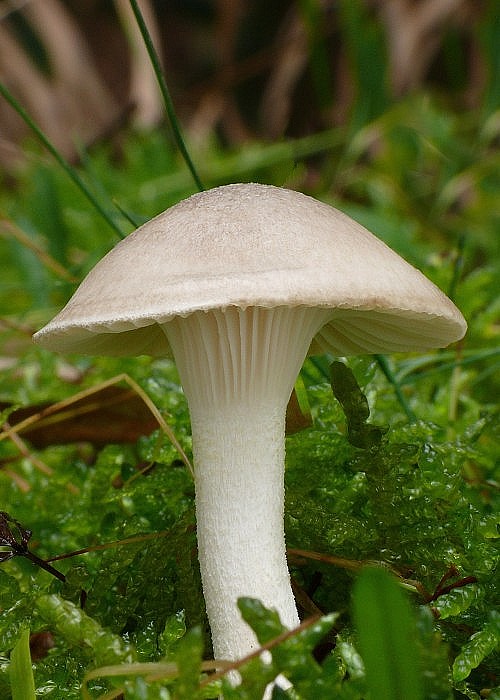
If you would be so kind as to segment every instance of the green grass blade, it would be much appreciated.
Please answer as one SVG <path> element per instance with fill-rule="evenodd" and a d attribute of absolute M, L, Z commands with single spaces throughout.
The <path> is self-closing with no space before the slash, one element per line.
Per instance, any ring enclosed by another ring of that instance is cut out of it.
<path fill-rule="evenodd" d="M 452 371 L 457 367 L 466 367 L 481 362 L 486 362 L 494 360 L 500 356 L 500 348 L 490 348 L 492 349 L 464 351 L 463 357 L 457 358 L 456 352 L 446 352 L 419 357 L 401 363 L 398 375 L 398 381 L 400 386 L 413 384 L 440 373 Z M 498 370 L 498 361 L 492 365 L 492 373 Z M 456 358 L 449 362 L 445 360 Z"/>
<path fill-rule="evenodd" d="M 352 81 L 357 96 L 352 110 L 351 123 L 352 130 L 355 133 L 381 115 L 388 107 L 391 101 L 387 83 L 387 58 L 382 25 L 376 22 L 370 12 L 367 4 L 358 0 L 343 0 L 338 3 L 339 9 L 339 18 L 352 74 Z"/>
<path fill-rule="evenodd" d="M 11 660 L 9 670 L 12 700 L 35 700 L 35 689 L 30 650 L 29 644 L 30 632 L 28 628 L 23 630 L 19 639 L 11 653 Z"/>
<path fill-rule="evenodd" d="M 122 206 L 118 201 L 114 199 L 113 202 L 114 205 L 123 217 L 125 219 L 135 228 L 137 228 L 146 222 L 143 219 L 139 220 L 136 216 Z"/>
<path fill-rule="evenodd" d="M 453 269 L 453 275 L 447 293 L 450 299 L 454 300 L 457 288 L 463 273 L 465 262 L 465 256 L 466 236 L 465 234 L 461 234 L 458 239 L 457 246 L 457 253 Z"/>
<path fill-rule="evenodd" d="M 368 567 L 363 570 L 354 587 L 353 606 L 354 618 L 358 633 L 360 651 L 364 662 L 371 700 L 423 700 L 417 647 L 415 643 L 415 627 L 408 602 L 394 578 L 384 569 L 375 567 Z"/>
<path fill-rule="evenodd" d="M 136 0 L 130 0 L 130 4 L 147 50 L 158 82 L 167 113 L 177 145 L 189 169 L 197 187 L 201 192 L 205 189 L 192 160 L 185 144 L 175 110 L 161 66 L 159 58 L 155 48 L 150 34 Z"/>
<path fill-rule="evenodd" d="M 323 4 L 315 0 L 299 0 L 298 7 L 308 35 L 312 78 L 320 108 L 325 109 L 329 108 L 333 102 L 332 86 L 334 85 L 334 80 L 331 74 L 330 63 L 324 33 L 324 25 L 325 21 Z"/>
<path fill-rule="evenodd" d="M 377 354 L 375 356 L 377 363 L 387 380 L 389 381 L 393 388 L 396 396 L 407 417 L 410 422 L 414 422 L 416 418 L 415 414 L 409 405 L 401 389 L 400 384 L 389 363 L 385 355 Z"/>
<path fill-rule="evenodd" d="M 4 84 L 0 83 L 0 93 L 23 120 L 30 129 L 63 169 L 99 213 L 120 238 L 125 238 L 124 234 L 116 223 L 106 210 L 100 203 L 77 172 L 52 143 L 17 100 L 10 92 Z"/>

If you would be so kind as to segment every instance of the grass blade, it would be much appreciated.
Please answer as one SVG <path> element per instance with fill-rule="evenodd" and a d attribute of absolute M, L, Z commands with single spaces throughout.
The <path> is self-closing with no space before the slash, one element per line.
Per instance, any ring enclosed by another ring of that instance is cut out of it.
<path fill-rule="evenodd" d="M 415 414 L 409 405 L 401 389 L 400 384 L 389 363 L 386 356 L 381 354 L 376 354 L 375 357 L 379 367 L 388 381 L 389 381 L 393 388 L 397 398 L 406 415 L 410 422 L 415 422 L 416 418 Z"/>
<path fill-rule="evenodd" d="M 358 631 L 360 651 L 364 662 L 371 700 L 423 700 L 418 660 L 418 650 L 415 643 L 415 628 L 408 603 L 394 578 L 384 568 L 368 567 L 363 570 L 354 587 L 353 609 L 355 623 Z"/>
<path fill-rule="evenodd" d="M 9 670 L 12 700 L 35 700 L 35 689 L 29 642 L 30 636 L 30 632 L 27 627 L 22 632 L 20 637 L 12 651 Z"/>
<path fill-rule="evenodd" d="M 136 0 L 130 0 L 130 4 L 149 55 L 160 89 L 167 113 L 173 132 L 176 143 L 189 169 L 197 187 L 201 192 L 205 189 L 187 149 L 175 111 L 175 109 L 163 73 L 158 55 L 155 48 L 150 34 Z"/>
<path fill-rule="evenodd" d="M 125 238 L 124 234 L 110 215 L 97 199 L 77 172 L 52 143 L 17 100 L 10 92 L 4 84 L 0 83 L 0 93 L 23 120 L 30 129 L 63 169 L 99 213 L 120 238 Z"/>

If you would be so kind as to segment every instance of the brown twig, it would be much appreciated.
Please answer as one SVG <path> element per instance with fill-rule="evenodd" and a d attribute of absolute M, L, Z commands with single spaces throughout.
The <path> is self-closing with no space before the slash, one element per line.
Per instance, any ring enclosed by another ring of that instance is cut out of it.
<path fill-rule="evenodd" d="M 216 672 L 201 683 L 199 687 L 202 688 L 221 678 L 231 671 L 236 671 L 242 666 L 253 659 L 261 655 L 264 651 L 268 651 L 285 641 L 295 636 L 305 629 L 309 628 L 319 620 L 320 616 L 316 615 L 311 617 L 304 621 L 298 626 L 290 630 L 285 630 L 276 637 L 261 646 L 253 652 L 242 658 L 230 663 L 216 661 L 216 663 L 224 663 L 224 669 Z"/>

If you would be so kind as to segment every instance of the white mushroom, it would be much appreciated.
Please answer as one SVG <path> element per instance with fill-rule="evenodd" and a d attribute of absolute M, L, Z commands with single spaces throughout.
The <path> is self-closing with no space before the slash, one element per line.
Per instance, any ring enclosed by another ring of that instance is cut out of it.
<path fill-rule="evenodd" d="M 327 351 L 340 355 L 392 352 L 442 347 L 463 337 L 467 326 L 460 312 L 436 286 L 360 225 L 341 212 L 300 193 L 266 185 L 235 184 L 196 194 L 151 220 L 120 243 L 93 268 L 64 309 L 33 338 L 43 346 L 56 351 L 110 355 L 173 355 L 189 405 L 192 427 L 199 559 L 204 593 L 216 658 L 237 659 L 258 646 L 252 631 L 242 622 L 235 602 L 241 596 L 255 597 L 278 611 L 284 624 L 291 628 L 299 622 L 286 562 L 283 521 L 284 499 L 284 424 L 286 404 L 306 354 Z"/>

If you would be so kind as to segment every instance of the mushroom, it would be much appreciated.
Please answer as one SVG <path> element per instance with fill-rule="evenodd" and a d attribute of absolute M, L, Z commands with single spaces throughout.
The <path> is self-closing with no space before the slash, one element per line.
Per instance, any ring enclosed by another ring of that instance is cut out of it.
<path fill-rule="evenodd" d="M 299 622 L 286 561 L 283 518 L 284 506 L 285 409 L 306 354 L 329 352 L 339 355 L 396 352 L 443 347 L 465 335 L 466 323 L 457 308 L 437 287 L 372 234 L 340 211 L 301 193 L 267 185 L 232 184 L 196 194 L 155 217 L 115 246 L 90 272 L 63 310 L 34 336 L 34 341 L 51 350 L 89 354 L 173 356 L 191 412 L 199 563 L 215 658 L 236 659 L 259 647 L 252 631 L 241 619 L 236 603 L 240 596 L 252 596 L 278 611 L 284 625 L 291 628 Z"/>

